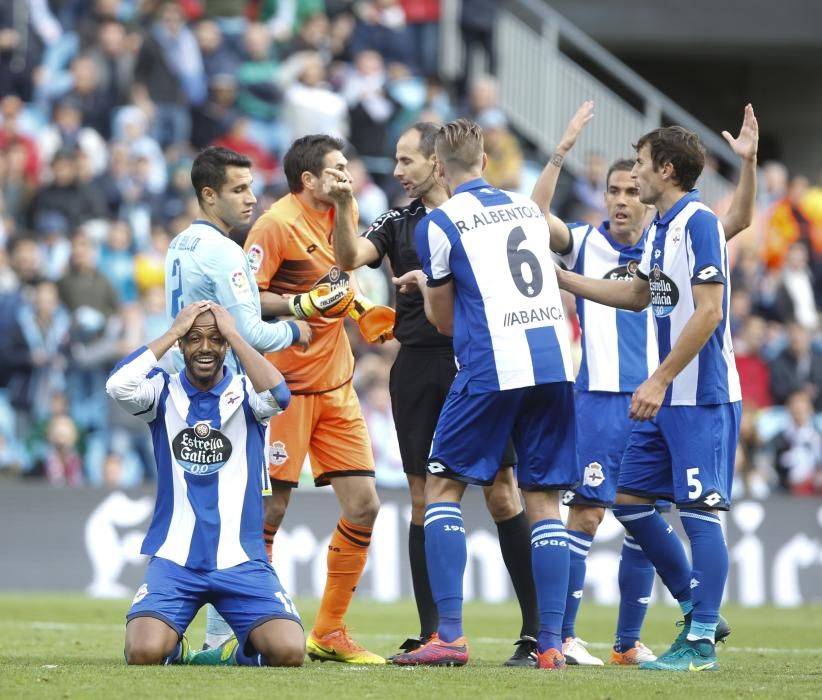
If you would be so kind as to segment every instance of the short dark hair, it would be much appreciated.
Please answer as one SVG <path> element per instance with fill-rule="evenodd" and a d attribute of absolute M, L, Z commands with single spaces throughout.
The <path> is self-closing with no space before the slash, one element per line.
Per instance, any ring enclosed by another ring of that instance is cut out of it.
<path fill-rule="evenodd" d="M 202 204 L 202 188 L 209 187 L 218 192 L 227 181 L 226 172 L 226 167 L 252 168 L 252 161 L 246 156 L 229 149 L 221 147 L 208 147 L 199 153 L 193 163 L 191 170 L 191 179 L 198 201 Z"/>
<path fill-rule="evenodd" d="M 323 162 L 328 153 L 337 150 L 342 152 L 344 148 L 344 142 L 338 138 L 324 134 L 306 135 L 294 141 L 284 157 L 283 162 L 283 167 L 290 193 L 300 193 L 303 189 L 302 174 L 307 171 L 318 177 L 322 174 Z"/>
<path fill-rule="evenodd" d="M 642 136 L 633 147 L 638 151 L 646 144 L 650 145 L 651 158 L 656 171 L 669 162 L 673 165 L 675 173 L 675 182 L 684 190 L 689 190 L 693 188 L 704 167 L 706 149 L 696 134 L 681 126 L 671 126 L 656 129 Z"/>
<path fill-rule="evenodd" d="M 618 159 L 611 164 L 607 172 L 606 179 L 606 189 L 608 186 L 610 177 L 613 172 L 632 172 L 635 161 L 630 159 Z"/>
<path fill-rule="evenodd" d="M 420 137 L 419 146 L 419 150 L 425 158 L 429 158 L 435 153 L 435 144 L 437 135 L 440 131 L 441 125 L 433 122 L 416 122 L 405 131 L 414 130 L 418 132 Z"/>

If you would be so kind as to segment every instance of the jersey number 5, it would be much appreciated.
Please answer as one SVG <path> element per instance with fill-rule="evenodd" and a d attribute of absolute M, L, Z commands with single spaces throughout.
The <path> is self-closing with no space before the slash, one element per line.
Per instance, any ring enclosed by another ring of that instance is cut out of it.
<path fill-rule="evenodd" d="M 539 261 L 534 253 L 526 248 L 520 248 L 527 239 L 522 227 L 518 226 L 510 232 L 507 242 L 507 258 L 512 278 L 519 292 L 527 297 L 536 297 L 541 292 L 543 285 L 543 273 Z M 523 275 L 523 267 L 528 269 L 527 275 Z"/>
<path fill-rule="evenodd" d="M 182 278 L 180 268 L 180 258 L 175 258 L 172 264 L 170 285 L 171 291 L 171 312 L 172 318 L 176 318 L 182 308 L 182 296 L 183 292 L 182 287 Z"/>

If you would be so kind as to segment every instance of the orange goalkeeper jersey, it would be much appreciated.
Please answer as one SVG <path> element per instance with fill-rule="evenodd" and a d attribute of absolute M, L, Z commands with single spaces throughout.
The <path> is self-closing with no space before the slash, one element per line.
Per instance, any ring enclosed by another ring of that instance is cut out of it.
<path fill-rule="evenodd" d="M 309 291 L 336 264 L 331 237 L 334 225 L 335 209 L 322 212 L 309 207 L 293 194 L 289 193 L 275 203 L 255 222 L 245 242 L 245 250 L 259 289 L 279 294 L 292 295 Z M 354 361 L 342 318 L 323 318 L 319 316 L 309 319 L 313 334 L 312 341 L 306 352 L 297 346 L 266 355 L 283 374 L 292 392 L 299 394 L 318 393 L 334 389 L 349 381 L 353 373 Z M 355 223 L 358 217 L 356 202 L 353 212 Z"/>

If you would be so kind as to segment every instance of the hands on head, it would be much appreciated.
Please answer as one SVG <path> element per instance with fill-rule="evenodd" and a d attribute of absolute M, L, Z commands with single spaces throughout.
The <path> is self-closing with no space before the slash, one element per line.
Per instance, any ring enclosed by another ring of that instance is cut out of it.
<path fill-rule="evenodd" d="M 201 300 L 183 307 L 173 322 L 171 330 L 179 339 L 187 334 L 198 317 L 203 313 L 210 311 L 213 315 L 219 331 L 228 341 L 237 331 L 235 321 L 229 312 L 223 307 L 213 301 Z"/>

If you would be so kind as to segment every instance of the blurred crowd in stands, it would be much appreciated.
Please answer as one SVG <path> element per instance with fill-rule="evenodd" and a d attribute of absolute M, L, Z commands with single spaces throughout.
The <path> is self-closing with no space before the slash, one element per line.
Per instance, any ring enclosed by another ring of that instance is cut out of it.
<path fill-rule="evenodd" d="M 488 74 L 446 82 L 438 74 L 440 0 L 3 0 L 0 11 L 0 472 L 46 479 L 53 484 L 130 486 L 155 477 L 146 426 L 112 407 L 102 387 L 110 367 L 127 352 L 166 330 L 162 263 L 171 237 L 188 225 L 198 210 L 188 174 L 196 150 L 215 143 L 251 156 L 260 211 L 285 192 L 280 160 L 292 140 L 308 133 L 328 133 L 346 138 L 363 230 L 385 209 L 403 202 L 404 194 L 392 176 L 394 145 L 399 134 L 416 120 L 446 121 L 457 116 L 472 116 L 486 130 L 487 179 L 496 186 L 527 192 L 541 166 L 511 130 L 497 102 L 493 40 L 495 1 L 473 0 L 458 18 L 465 47 L 485 53 Z M 814 183 L 772 161 L 764 164 L 755 224 L 733 242 L 733 331 L 745 402 L 736 494 L 763 497 L 777 489 L 799 494 L 822 494 L 822 357 L 818 321 L 822 289 L 822 173 Z M 396 345 L 363 346 L 355 329 L 350 335 L 358 360 L 355 381 L 371 431 L 381 485 L 404 485 L 386 384 Z M 607 161 L 590 153 L 585 170 L 561 189 L 554 205 L 562 218 L 599 223 L 605 216 L 602 197 Z M 389 302 L 393 293 L 386 274 L 367 270 L 359 278 L 374 301 Z"/>

